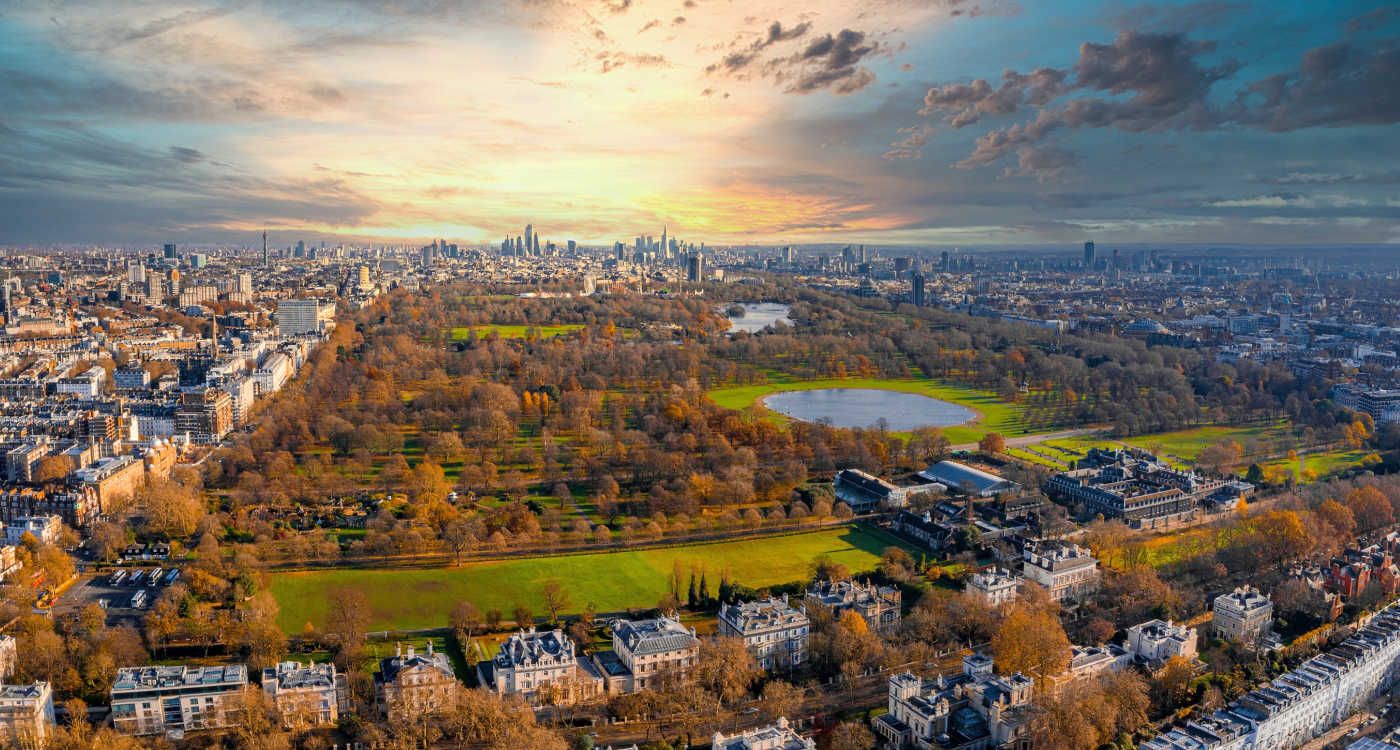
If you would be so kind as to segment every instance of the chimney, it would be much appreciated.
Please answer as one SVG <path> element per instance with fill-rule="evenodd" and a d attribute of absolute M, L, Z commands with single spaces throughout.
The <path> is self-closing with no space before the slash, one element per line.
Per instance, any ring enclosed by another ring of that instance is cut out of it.
<path fill-rule="evenodd" d="M 434 649 L 433 644 L 431 640 L 429 640 L 426 647 L 427 653 L 430 658 L 433 656 Z"/>
<path fill-rule="evenodd" d="M 396 657 L 402 657 L 402 644 L 396 641 Z"/>
<path fill-rule="evenodd" d="M 415 649 L 414 645 L 410 644 L 407 650 L 407 658 L 412 659 L 415 655 Z"/>

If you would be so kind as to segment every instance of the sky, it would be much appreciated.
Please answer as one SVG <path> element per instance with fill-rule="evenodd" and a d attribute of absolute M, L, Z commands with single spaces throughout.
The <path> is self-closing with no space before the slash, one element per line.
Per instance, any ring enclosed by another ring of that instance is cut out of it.
<path fill-rule="evenodd" d="M 547 240 L 607 243 L 646 233 L 712 243 L 856 242 L 954 247 L 984 244 L 1153 243 L 1400 243 L 1400 10 L 1391 4 L 1358 0 L 1202 0 L 1152 3 L 1084 0 L 340 0 L 173 2 L 90 0 L 0 0 L 0 243 L 252 242 L 262 230 L 284 245 L 298 238 L 496 242 L 532 223 Z"/>

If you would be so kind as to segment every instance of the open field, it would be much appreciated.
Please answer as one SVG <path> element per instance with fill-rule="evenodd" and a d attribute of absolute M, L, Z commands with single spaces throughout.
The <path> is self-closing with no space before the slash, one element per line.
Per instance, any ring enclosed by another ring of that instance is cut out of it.
<path fill-rule="evenodd" d="M 964 406 L 977 412 L 979 417 L 970 424 L 942 428 L 944 435 L 953 443 L 975 442 L 988 432 L 997 432 L 1007 436 L 1025 434 L 1022 407 L 1002 401 L 996 394 L 969 387 L 917 378 L 903 379 L 858 378 L 841 379 L 787 380 L 776 378 L 765 384 L 719 388 L 708 392 L 712 401 L 726 408 L 741 410 L 757 404 L 765 396 L 778 392 L 838 388 L 860 388 L 886 390 L 918 394 Z M 788 419 L 774 412 L 768 413 L 779 419 Z"/>
<path fill-rule="evenodd" d="M 1304 466 L 1319 479 L 1357 466 L 1374 451 L 1366 450 L 1358 450 L 1338 449 L 1308 453 L 1293 460 L 1282 458 L 1262 463 L 1260 468 L 1284 467 L 1292 471 L 1294 477 L 1301 479 Z"/>
<path fill-rule="evenodd" d="M 471 331 L 475 330 L 478 337 L 486 337 L 492 332 L 505 339 L 518 339 L 525 338 L 530 329 L 537 329 L 541 337 L 548 338 L 567 334 L 584 328 L 583 324 L 568 324 L 542 325 L 491 324 L 487 325 L 456 327 L 451 329 L 450 336 L 453 341 L 467 340 Z"/>
<path fill-rule="evenodd" d="M 1251 443 L 1259 445 L 1262 452 L 1284 451 L 1297 445 L 1285 421 L 1271 424 L 1238 427 L 1213 425 L 1172 432 L 1145 435 L 1126 438 L 1125 443 L 1150 450 L 1157 450 L 1184 461 L 1194 461 L 1205 448 L 1225 440 L 1235 441 L 1245 447 L 1247 459 Z"/>
<path fill-rule="evenodd" d="M 542 582 L 557 578 L 571 597 L 567 612 L 581 611 L 590 604 L 598 611 L 618 611 L 633 607 L 652 607 L 664 595 L 674 562 L 680 562 L 687 574 L 692 566 L 703 567 L 711 593 L 717 592 L 722 571 L 733 581 L 754 588 L 798 581 L 807 578 L 809 562 L 824 554 L 856 571 L 873 570 L 885 548 L 898 544 L 894 538 L 877 530 L 854 526 L 807 533 L 727 542 L 604 553 L 514 559 L 476 563 L 457 568 L 409 569 L 341 569 L 273 574 L 270 588 L 282 608 L 279 623 L 288 633 L 300 632 L 308 621 L 323 627 L 329 591 L 348 586 L 363 590 L 371 603 L 371 630 L 445 627 L 449 611 L 461 600 L 470 600 L 482 610 L 499 609 L 508 617 L 519 603 L 531 608 L 537 616 L 545 613 L 539 593 Z"/>

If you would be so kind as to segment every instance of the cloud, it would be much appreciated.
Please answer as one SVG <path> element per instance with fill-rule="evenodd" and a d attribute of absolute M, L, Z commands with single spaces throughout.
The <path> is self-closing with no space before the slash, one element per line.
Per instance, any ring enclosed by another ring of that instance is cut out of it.
<path fill-rule="evenodd" d="M 906 136 L 900 140 L 895 142 L 881 157 L 887 160 L 915 159 L 921 156 L 923 147 L 927 144 L 929 137 L 933 131 L 932 127 L 927 124 L 920 125 L 899 129 L 899 133 Z"/>
<path fill-rule="evenodd" d="M 879 43 L 866 41 L 866 33 L 843 28 L 837 35 L 828 34 L 811 42 L 800 52 L 782 61 L 770 62 L 770 69 L 778 81 L 790 80 L 785 92 L 803 94 L 827 88 L 838 94 L 846 94 L 859 90 L 874 81 L 874 74 L 867 69 L 858 66 L 865 59 L 879 50 Z"/>
<path fill-rule="evenodd" d="M 1350 184 L 1391 184 L 1400 183 L 1400 172 L 1376 173 L 1349 173 L 1302 172 L 1295 171 L 1278 175 L 1253 178 L 1255 182 L 1277 185 L 1327 185 Z"/>
<path fill-rule="evenodd" d="M 1389 125 L 1400 121 L 1400 42 L 1389 40 L 1376 50 L 1363 49 L 1350 41 L 1341 41 L 1307 51 L 1297 70 L 1271 76 L 1248 86 L 1237 100 L 1239 121 L 1275 132 L 1320 126 Z"/>
<path fill-rule="evenodd" d="M 1231 103 L 1221 106 L 1212 99 L 1217 87 L 1240 71 L 1241 65 L 1233 59 L 1205 62 L 1217 52 L 1214 41 L 1197 41 L 1182 32 L 1121 31 L 1111 43 L 1084 42 L 1075 65 L 1068 68 L 1040 68 L 1025 74 L 1007 69 L 996 87 L 984 79 L 932 87 L 925 94 L 919 114 L 938 118 L 952 129 L 965 128 L 988 118 L 1034 113 L 1027 119 L 990 130 L 977 137 L 972 152 L 955 166 L 968 169 L 989 165 L 1015 154 L 1019 163 L 1002 174 L 1054 179 L 1075 162 L 1071 153 L 1042 144 L 1059 131 L 1111 128 L 1133 133 L 1156 131 L 1211 130 L 1233 125 L 1281 132 L 1315 126 L 1386 125 L 1400 121 L 1400 45 L 1388 40 L 1371 50 L 1347 40 L 1306 51 L 1297 70 L 1274 75 L 1241 87 Z"/>
<path fill-rule="evenodd" d="M 720 62 L 709 65 L 706 69 L 707 73 L 721 72 L 731 74 L 738 73 L 757 60 L 762 52 L 772 45 L 801 38 L 811 29 L 811 22 L 803 22 L 785 29 L 780 21 L 774 21 L 767 28 L 765 33 L 757 39 L 745 45 L 740 49 L 725 56 Z M 733 46 L 741 41 L 742 37 L 731 44 Z"/>
<path fill-rule="evenodd" d="M 643 33 L 653 28 L 660 26 L 661 22 L 659 19 L 652 19 L 639 29 L 638 34 Z"/>
<path fill-rule="evenodd" d="M 200 162 L 206 160 L 206 155 L 197 149 L 193 148 L 178 146 L 172 146 L 169 150 L 172 156 L 179 161 L 188 164 Z"/>
<path fill-rule="evenodd" d="M 594 57 L 601 63 L 600 68 L 601 73 L 608 73 L 629 64 L 635 67 L 643 68 L 648 67 L 667 67 L 670 63 L 664 56 L 657 54 L 643 54 L 618 51 L 603 51 Z"/>

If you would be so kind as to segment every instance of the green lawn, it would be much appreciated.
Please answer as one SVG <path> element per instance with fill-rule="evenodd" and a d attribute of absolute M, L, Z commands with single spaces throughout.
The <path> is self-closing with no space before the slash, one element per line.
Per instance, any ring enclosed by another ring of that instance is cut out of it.
<path fill-rule="evenodd" d="M 1123 442 L 1151 450 L 1158 450 L 1187 461 L 1193 461 L 1205 448 L 1224 440 L 1232 440 L 1247 448 L 1251 441 L 1258 442 L 1267 453 L 1272 446 L 1284 450 L 1291 446 L 1291 435 L 1286 421 L 1272 424 L 1239 427 L 1214 425 L 1173 432 L 1151 434 L 1126 438 Z"/>
<path fill-rule="evenodd" d="M 840 379 L 788 380 L 775 379 L 767 384 L 729 387 L 711 390 L 708 395 L 715 404 L 740 411 L 760 402 L 763 397 L 779 392 L 836 388 L 857 388 L 886 390 L 919 394 L 961 405 L 977 412 L 979 416 L 973 423 L 943 428 L 944 435 L 954 444 L 975 442 L 988 432 L 997 432 L 1009 437 L 1026 433 L 1023 424 L 1024 411 L 1021 406 L 1004 402 L 994 393 L 965 386 L 918 378 L 902 379 L 858 378 Z M 778 418 L 787 419 L 774 412 L 769 412 Z"/>
<path fill-rule="evenodd" d="M 452 340 L 456 341 L 468 339 L 470 330 L 476 330 L 478 337 L 485 337 L 493 332 L 505 339 L 521 339 L 526 337 L 528 331 L 533 328 L 538 330 L 541 337 L 548 338 L 562 335 L 585 328 L 583 324 L 562 324 L 533 326 L 527 325 L 505 324 L 491 324 L 487 325 L 456 327 L 452 328 L 450 333 Z"/>
<path fill-rule="evenodd" d="M 1285 458 L 1273 460 L 1260 465 L 1265 468 L 1274 467 L 1286 467 L 1292 470 L 1294 478 L 1301 479 L 1303 466 L 1314 473 L 1320 479 L 1361 464 L 1362 460 L 1373 452 L 1369 450 L 1356 450 L 1338 449 L 1308 453 L 1295 460 Z"/>
<path fill-rule="evenodd" d="M 618 552 L 517 559 L 476 563 L 457 568 L 415 569 L 343 569 L 273 574 L 270 588 L 281 606 L 280 625 L 289 633 L 299 633 L 308 621 L 323 626 L 329 590 L 344 586 L 363 589 L 371 605 L 371 630 L 443 627 L 452 608 L 463 599 L 474 602 L 481 610 L 500 609 L 508 620 L 517 603 L 531 607 L 537 616 L 545 613 L 539 594 L 540 584 L 552 578 L 562 582 L 570 597 L 569 612 L 580 611 L 590 603 L 598 612 L 653 607 L 664 594 L 675 560 L 688 572 L 692 565 L 703 566 L 711 593 L 717 593 L 721 572 L 727 570 L 731 580 L 754 588 L 804 580 L 811 560 L 824 554 L 856 571 L 874 570 L 884 549 L 899 543 L 884 532 L 863 527 L 850 527 L 800 534 L 727 542 Z"/>

